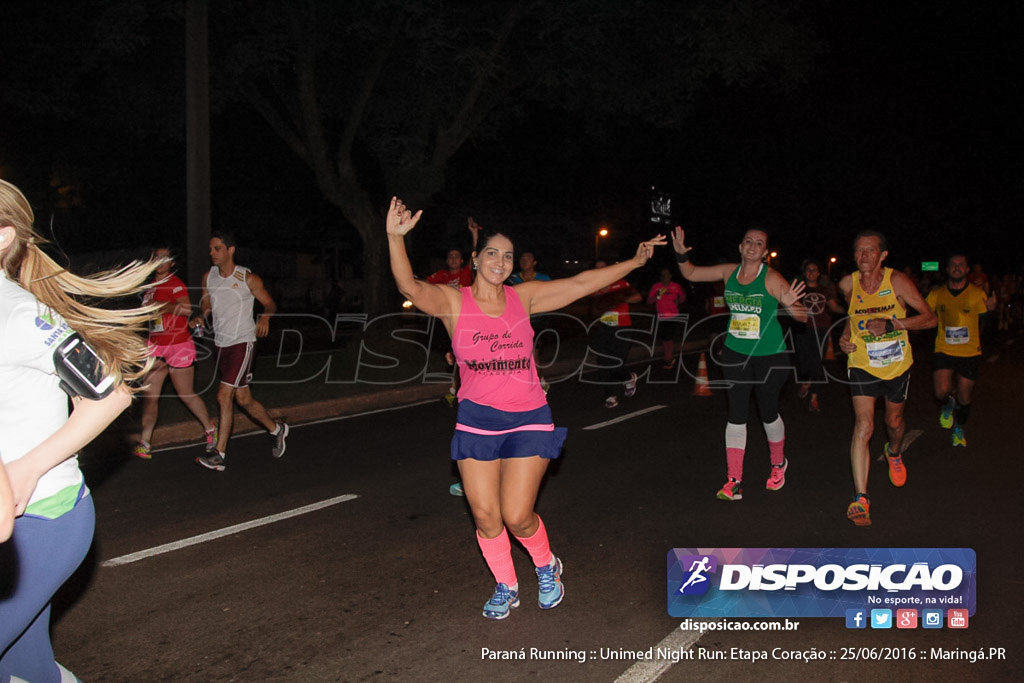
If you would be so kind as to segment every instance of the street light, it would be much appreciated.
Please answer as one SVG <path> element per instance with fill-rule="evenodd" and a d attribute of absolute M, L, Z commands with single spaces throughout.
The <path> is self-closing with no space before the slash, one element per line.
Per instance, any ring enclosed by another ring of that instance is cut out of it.
<path fill-rule="evenodd" d="M 832 276 L 832 270 L 833 266 L 837 261 L 837 257 L 833 256 L 829 258 L 828 265 L 828 269 L 827 273 L 830 280 Z"/>
<path fill-rule="evenodd" d="M 606 237 L 609 233 L 608 228 L 602 228 L 596 233 L 595 240 L 595 265 L 599 258 L 599 241 L 601 237 Z"/>
<path fill-rule="evenodd" d="M 772 251 L 771 253 L 770 251 L 768 263 L 769 267 L 773 267 L 773 260 L 777 259 L 778 253 L 777 251 Z"/>

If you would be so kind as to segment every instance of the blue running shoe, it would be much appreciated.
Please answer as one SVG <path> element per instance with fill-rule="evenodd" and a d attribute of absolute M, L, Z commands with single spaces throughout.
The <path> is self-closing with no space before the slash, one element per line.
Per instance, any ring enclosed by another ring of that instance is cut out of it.
<path fill-rule="evenodd" d="M 954 425 L 952 429 L 952 446 L 966 447 L 967 443 L 964 434 L 962 425 Z"/>
<path fill-rule="evenodd" d="M 539 584 L 538 603 L 541 609 L 550 609 L 555 607 L 561 602 L 564 595 L 564 586 L 561 580 L 561 575 L 563 568 L 562 562 L 557 557 L 553 556 L 548 566 L 535 568 Z"/>
<path fill-rule="evenodd" d="M 508 617 L 511 609 L 519 606 L 518 591 L 511 590 L 505 583 L 500 583 L 496 585 L 494 593 L 489 601 L 485 604 L 482 615 L 490 619 L 501 620 Z"/>

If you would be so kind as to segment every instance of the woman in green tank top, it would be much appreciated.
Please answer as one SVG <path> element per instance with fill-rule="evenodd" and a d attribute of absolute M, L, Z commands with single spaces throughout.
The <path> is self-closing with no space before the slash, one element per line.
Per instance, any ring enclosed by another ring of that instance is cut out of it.
<path fill-rule="evenodd" d="M 761 418 L 768 440 L 772 467 L 766 485 L 766 490 L 777 491 L 783 487 L 788 463 L 784 454 L 785 428 L 778 411 L 779 394 L 792 367 L 777 318 L 779 305 L 797 321 L 805 322 L 808 314 L 800 301 L 803 296 L 804 283 L 796 281 L 791 285 L 778 273 L 765 265 L 768 237 L 764 231 L 757 229 L 747 230 L 739 246 L 740 262 L 701 267 L 691 264 L 681 227 L 675 227 L 673 242 L 681 274 L 692 282 L 724 282 L 729 317 L 724 350 L 719 361 L 728 384 L 727 393 L 729 412 L 725 434 L 728 476 L 727 483 L 716 493 L 719 499 L 733 501 L 742 499 L 742 476 L 750 395 L 752 390 L 756 397 Z"/>

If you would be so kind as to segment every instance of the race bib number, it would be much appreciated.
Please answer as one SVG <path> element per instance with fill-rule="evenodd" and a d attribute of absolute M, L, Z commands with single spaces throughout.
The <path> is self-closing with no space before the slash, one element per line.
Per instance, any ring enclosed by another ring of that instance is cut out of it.
<path fill-rule="evenodd" d="M 162 323 L 162 315 L 161 315 L 151 320 L 150 325 L 150 329 L 151 333 L 160 333 L 164 332 L 164 327 Z"/>
<path fill-rule="evenodd" d="M 968 344 L 970 341 L 969 331 L 967 327 L 944 327 L 945 337 L 945 343 L 949 345 L 953 345 Z"/>
<path fill-rule="evenodd" d="M 869 364 L 872 367 L 884 367 L 902 361 L 904 358 L 903 346 L 899 340 L 887 340 L 889 341 L 868 342 L 866 346 Z"/>
<path fill-rule="evenodd" d="M 603 324 L 610 326 L 619 326 L 619 313 L 615 311 L 610 311 L 603 314 L 600 319 Z"/>
<path fill-rule="evenodd" d="M 733 337 L 740 339 L 760 339 L 760 317 L 755 314 L 733 313 L 730 321 L 729 332 Z"/>

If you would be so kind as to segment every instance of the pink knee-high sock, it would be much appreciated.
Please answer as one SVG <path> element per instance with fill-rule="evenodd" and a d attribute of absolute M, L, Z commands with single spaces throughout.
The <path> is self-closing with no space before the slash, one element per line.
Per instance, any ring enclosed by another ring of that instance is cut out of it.
<path fill-rule="evenodd" d="M 745 453 L 745 449 L 737 448 L 726 448 L 727 454 L 728 478 L 742 481 L 743 465 L 744 457 Z"/>
<path fill-rule="evenodd" d="M 553 558 L 546 529 L 542 519 L 538 516 L 539 525 L 537 530 L 532 536 L 525 538 L 515 536 L 527 550 L 530 554 L 535 566 L 540 567 L 548 566 Z"/>
<path fill-rule="evenodd" d="M 484 538 L 477 532 L 477 540 L 485 560 L 497 583 L 503 583 L 509 586 L 514 586 L 518 583 L 514 565 L 511 554 L 511 546 L 507 531 L 504 527 L 497 537 L 490 539 Z"/>
<path fill-rule="evenodd" d="M 780 466 L 784 463 L 784 449 L 785 439 L 777 441 L 769 441 L 769 446 L 771 465 Z"/>
<path fill-rule="evenodd" d="M 663 343 L 664 359 L 666 363 L 670 362 L 674 356 L 674 342 L 670 340 L 664 340 Z"/>

